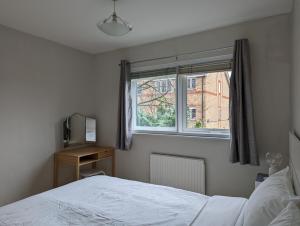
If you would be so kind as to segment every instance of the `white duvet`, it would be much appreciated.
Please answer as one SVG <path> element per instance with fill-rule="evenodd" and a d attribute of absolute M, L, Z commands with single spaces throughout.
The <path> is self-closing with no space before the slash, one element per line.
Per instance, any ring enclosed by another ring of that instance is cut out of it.
<path fill-rule="evenodd" d="M 242 221 L 242 210 L 247 199 L 216 196 L 210 197 L 195 193 L 173 188 L 126 180 L 105 176 L 95 176 L 60 187 L 0 208 L 0 225 L 20 225 L 25 226 L 29 225 L 38 226 L 91 225 L 126 225 L 130 226 L 141 225 L 187 225 L 216 226 L 220 225 L 233 226 L 240 226 Z"/>

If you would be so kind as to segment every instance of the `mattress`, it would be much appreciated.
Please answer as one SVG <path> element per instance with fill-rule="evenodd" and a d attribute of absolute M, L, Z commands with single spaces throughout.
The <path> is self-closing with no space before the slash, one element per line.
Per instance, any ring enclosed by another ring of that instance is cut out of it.
<path fill-rule="evenodd" d="M 0 208 L 0 225 L 20 225 L 24 226 L 28 225 L 37 226 L 92 225 L 90 226 L 99 225 L 126 225 L 130 226 L 141 225 L 170 225 L 175 226 L 187 225 L 216 226 L 220 225 L 233 226 L 241 226 L 242 210 L 247 200 L 242 198 L 237 198 L 217 196 L 210 197 L 196 193 L 164 186 L 150 184 L 105 176 L 94 176 L 36 195 Z"/>

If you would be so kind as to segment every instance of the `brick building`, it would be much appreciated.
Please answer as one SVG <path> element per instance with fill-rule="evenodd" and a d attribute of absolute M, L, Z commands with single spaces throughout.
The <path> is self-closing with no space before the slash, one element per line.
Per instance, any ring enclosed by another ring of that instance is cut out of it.
<path fill-rule="evenodd" d="M 187 124 L 187 128 L 193 128 L 197 127 L 208 128 L 229 129 L 229 72 L 216 72 L 207 74 L 199 75 L 187 76 L 187 107 L 188 111 Z"/>
<path fill-rule="evenodd" d="M 222 71 L 223 72 L 218 72 L 187 76 L 186 100 L 187 108 L 187 119 L 186 124 L 187 128 L 206 128 L 229 129 L 229 81 L 230 73 Z M 175 118 L 176 95 L 175 91 L 176 87 L 176 76 L 171 76 L 167 78 L 159 79 L 140 80 L 137 84 L 138 87 L 137 92 L 137 107 L 138 111 L 155 118 L 157 115 L 158 109 L 162 107 L 171 115 L 173 110 Z"/>

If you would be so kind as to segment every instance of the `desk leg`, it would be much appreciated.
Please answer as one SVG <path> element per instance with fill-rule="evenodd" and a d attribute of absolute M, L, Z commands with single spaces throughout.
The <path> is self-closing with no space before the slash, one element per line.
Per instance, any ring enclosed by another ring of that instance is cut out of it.
<path fill-rule="evenodd" d="M 80 178 L 80 170 L 79 159 L 76 163 L 76 180 L 79 180 Z"/>
<path fill-rule="evenodd" d="M 54 165 L 53 180 L 53 186 L 55 189 L 58 185 L 58 160 L 55 154 L 54 157 Z"/>
<path fill-rule="evenodd" d="M 114 149 L 112 156 L 112 176 L 115 177 L 115 151 Z"/>

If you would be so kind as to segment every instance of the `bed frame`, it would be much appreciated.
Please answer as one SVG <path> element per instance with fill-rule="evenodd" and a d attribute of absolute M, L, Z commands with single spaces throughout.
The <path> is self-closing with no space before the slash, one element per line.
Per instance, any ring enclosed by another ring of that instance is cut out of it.
<path fill-rule="evenodd" d="M 289 145 L 290 159 L 290 163 L 289 163 L 292 173 L 295 191 L 298 196 L 300 195 L 300 140 L 294 132 L 290 132 L 289 137 Z"/>

